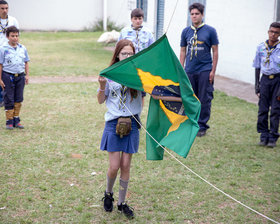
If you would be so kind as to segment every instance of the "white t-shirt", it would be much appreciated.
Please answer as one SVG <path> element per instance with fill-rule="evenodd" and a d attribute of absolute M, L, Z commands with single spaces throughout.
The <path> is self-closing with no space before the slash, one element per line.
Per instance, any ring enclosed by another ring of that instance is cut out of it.
<path fill-rule="evenodd" d="M 1 25 L 0 26 L 0 46 L 1 46 L 6 42 L 9 40 L 6 38 L 6 34 L 4 33 L 3 32 L 3 28 L 7 28 L 11 26 L 14 26 L 18 28 L 19 30 L 19 25 L 17 20 L 15 20 L 17 19 L 11 16 L 7 16 L 9 17 L 6 19 L 2 19 L 0 18 Z"/>

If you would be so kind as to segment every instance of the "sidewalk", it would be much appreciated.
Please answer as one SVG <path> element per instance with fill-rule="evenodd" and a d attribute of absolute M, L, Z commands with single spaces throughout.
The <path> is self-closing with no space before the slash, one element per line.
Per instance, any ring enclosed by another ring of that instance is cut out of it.
<path fill-rule="evenodd" d="M 234 96 L 244 100 L 251 103 L 257 104 L 258 102 L 258 98 L 255 93 L 255 89 L 254 85 L 239 81 L 225 77 L 217 75 L 215 77 L 214 88 L 225 93 L 229 96 Z"/>

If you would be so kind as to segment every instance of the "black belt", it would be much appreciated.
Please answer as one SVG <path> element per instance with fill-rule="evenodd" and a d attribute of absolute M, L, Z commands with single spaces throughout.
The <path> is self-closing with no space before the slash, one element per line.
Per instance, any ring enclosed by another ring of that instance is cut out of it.
<path fill-rule="evenodd" d="M 12 75 L 16 77 L 25 75 L 25 73 L 24 72 L 20 73 L 8 73 L 10 72 L 2 71 L 10 75 Z"/>
<path fill-rule="evenodd" d="M 275 73 L 277 74 L 273 74 L 269 75 L 263 74 L 264 75 L 270 79 L 274 79 L 276 77 L 280 77 L 280 73 Z"/>

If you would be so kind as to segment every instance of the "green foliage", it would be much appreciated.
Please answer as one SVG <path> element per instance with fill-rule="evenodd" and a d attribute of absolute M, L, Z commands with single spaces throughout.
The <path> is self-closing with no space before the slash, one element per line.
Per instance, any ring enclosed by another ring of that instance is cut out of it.
<path fill-rule="evenodd" d="M 96 21 L 93 25 L 88 28 L 84 29 L 87 31 L 98 32 L 100 32 L 104 30 L 103 27 L 103 19 L 100 19 Z M 113 30 L 120 31 L 123 27 L 123 25 L 118 25 L 113 21 L 109 18 L 107 18 L 107 31 L 111 31 Z"/>

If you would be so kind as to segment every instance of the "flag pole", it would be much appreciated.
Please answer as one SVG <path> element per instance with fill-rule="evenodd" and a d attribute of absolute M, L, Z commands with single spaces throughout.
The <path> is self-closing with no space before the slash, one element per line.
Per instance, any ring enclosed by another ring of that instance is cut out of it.
<path fill-rule="evenodd" d="M 169 28 L 174 15 L 177 7 L 178 3 L 179 0 L 177 0 L 175 6 L 171 17 L 169 22 L 165 33 L 167 33 Z"/>

